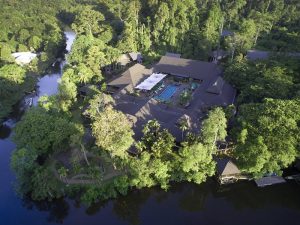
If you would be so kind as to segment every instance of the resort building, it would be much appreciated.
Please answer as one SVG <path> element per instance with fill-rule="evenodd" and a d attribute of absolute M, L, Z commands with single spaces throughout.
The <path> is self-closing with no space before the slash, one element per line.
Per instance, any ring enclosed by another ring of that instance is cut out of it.
<path fill-rule="evenodd" d="M 219 178 L 219 181 L 221 184 L 232 183 L 238 180 L 241 173 L 240 171 L 234 163 L 229 159 L 223 158 L 225 159 L 220 159 L 216 160 L 217 164 L 217 174 Z"/>
<path fill-rule="evenodd" d="M 202 119 L 206 114 L 209 108 L 216 106 L 226 106 L 234 103 L 236 94 L 236 90 L 222 78 L 222 71 L 220 67 L 213 63 L 180 58 L 180 54 L 171 53 L 167 53 L 153 68 L 149 69 L 140 64 L 135 64 L 119 76 L 114 78 L 107 83 L 107 91 L 112 94 L 116 102 L 116 108 L 126 114 L 133 124 L 136 139 L 141 138 L 143 126 L 150 120 L 155 119 L 159 121 L 162 127 L 167 129 L 171 132 L 178 142 L 182 141 L 182 138 L 187 131 L 181 132 L 179 122 L 183 118 L 188 118 L 189 126 L 189 131 L 199 132 Z"/>
<path fill-rule="evenodd" d="M 129 52 L 131 53 L 122 54 L 117 61 L 117 65 L 122 66 L 120 67 L 124 67 L 133 62 L 142 63 L 143 58 L 141 53 L 137 52 Z"/>
<path fill-rule="evenodd" d="M 12 53 L 12 55 L 15 59 L 15 61 L 17 64 L 22 66 L 28 64 L 34 59 L 38 56 L 37 55 L 36 53 L 28 52 L 14 52 L 16 53 Z"/>
<path fill-rule="evenodd" d="M 253 49 L 248 51 L 247 52 L 246 58 L 249 60 L 253 61 L 258 60 L 264 60 L 268 59 L 273 56 L 288 57 L 300 57 L 300 52 L 277 52 L 267 51 L 257 50 Z"/>

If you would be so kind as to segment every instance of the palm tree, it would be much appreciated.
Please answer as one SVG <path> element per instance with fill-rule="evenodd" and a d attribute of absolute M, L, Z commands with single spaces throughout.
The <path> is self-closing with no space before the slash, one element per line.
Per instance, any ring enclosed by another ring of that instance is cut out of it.
<path fill-rule="evenodd" d="M 180 119 L 179 123 L 179 127 L 182 132 L 182 141 L 184 138 L 184 132 L 189 129 L 190 125 L 189 121 L 189 117 L 186 115 L 185 115 Z"/>

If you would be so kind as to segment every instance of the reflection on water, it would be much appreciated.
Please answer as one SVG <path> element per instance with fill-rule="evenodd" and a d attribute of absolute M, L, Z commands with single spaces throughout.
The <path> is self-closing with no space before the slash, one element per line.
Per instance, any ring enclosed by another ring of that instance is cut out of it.
<path fill-rule="evenodd" d="M 9 137 L 11 133 L 11 129 L 10 126 L 9 126 L 5 123 L 1 126 L 0 127 L 0 139 L 5 139 Z"/>
<path fill-rule="evenodd" d="M 58 91 L 59 82 L 61 78 L 63 68 L 66 62 L 58 60 L 54 65 L 58 67 L 57 69 L 56 67 L 56 73 L 51 73 L 53 74 L 46 75 L 39 79 L 38 84 L 37 82 L 38 90 L 35 96 L 33 98 L 33 105 L 35 105 L 36 106 L 40 97 L 45 95 L 50 96 L 56 94 Z M 65 31 L 66 41 L 66 49 L 69 54 L 71 47 L 76 37 L 76 35 L 73 31 L 67 30 L 69 31 Z"/>
<path fill-rule="evenodd" d="M 32 201 L 32 200 L 28 198 L 29 199 L 23 199 L 22 202 L 22 206 L 28 209 L 29 210 L 36 210 L 42 212 L 47 212 L 47 219 L 46 217 L 47 222 L 56 223 L 62 224 L 65 218 L 68 216 L 70 207 L 69 203 L 63 199 L 61 199 L 55 200 L 51 202 L 43 201 Z"/>
<path fill-rule="evenodd" d="M 44 76 L 40 79 L 39 80 L 37 84 L 39 88 L 36 96 L 34 96 L 33 101 L 33 105 L 35 105 L 36 106 L 40 97 L 45 95 L 50 96 L 56 94 L 58 90 L 59 81 L 61 77 L 61 74 L 59 73 L 55 74 L 47 75 Z"/>
<path fill-rule="evenodd" d="M 68 29 L 65 31 L 66 41 L 66 51 L 69 52 L 71 51 L 71 48 L 74 41 L 76 37 L 75 33 L 72 30 Z"/>

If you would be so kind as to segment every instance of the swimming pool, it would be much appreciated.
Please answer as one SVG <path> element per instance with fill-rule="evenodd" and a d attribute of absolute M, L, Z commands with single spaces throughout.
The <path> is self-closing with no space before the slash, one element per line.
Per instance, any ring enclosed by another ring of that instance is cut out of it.
<path fill-rule="evenodd" d="M 175 93 L 177 89 L 178 88 L 174 85 L 168 85 L 163 92 L 159 94 L 160 95 L 154 97 L 154 99 L 161 101 L 168 101 Z"/>

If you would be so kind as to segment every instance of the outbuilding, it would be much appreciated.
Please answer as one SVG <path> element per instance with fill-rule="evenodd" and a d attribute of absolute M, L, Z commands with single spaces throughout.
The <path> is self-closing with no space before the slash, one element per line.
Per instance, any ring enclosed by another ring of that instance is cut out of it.
<path fill-rule="evenodd" d="M 225 184 L 232 183 L 236 182 L 241 174 L 241 172 L 236 165 L 230 159 L 226 158 L 221 158 L 223 159 L 217 159 L 217 169 L 218 179 L 221 184 Z"/>

